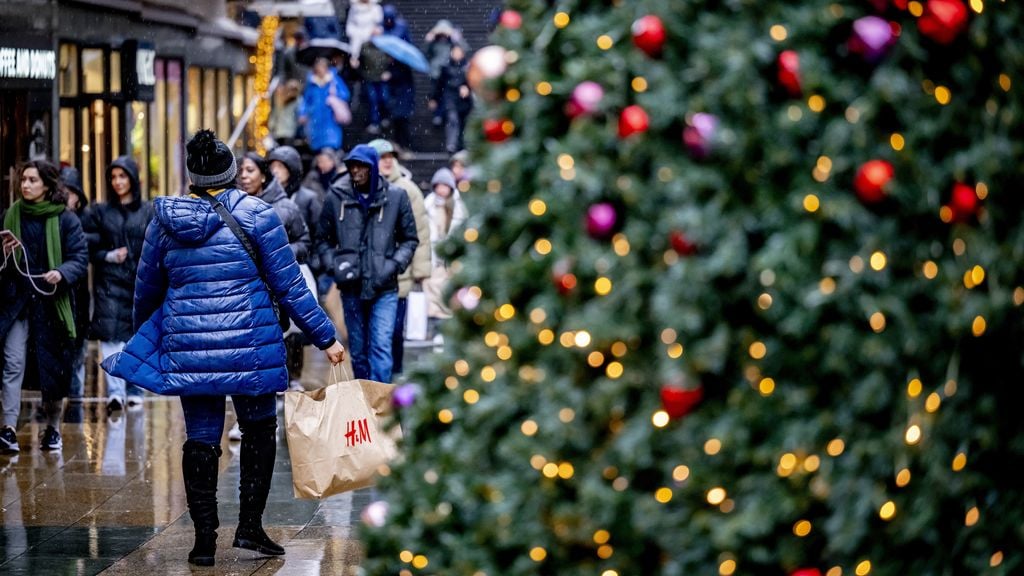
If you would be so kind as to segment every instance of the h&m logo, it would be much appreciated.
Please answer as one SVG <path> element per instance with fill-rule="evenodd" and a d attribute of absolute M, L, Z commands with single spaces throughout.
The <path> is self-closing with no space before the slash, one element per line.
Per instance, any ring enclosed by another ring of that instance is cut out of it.
<path fill-rule="evenodd" d="M 368 419 L 364 419 L 348 421 L 345 434 L 346 442 L 346 446 L 351 447 L 359 444 L 372 442 L 369 428 Z"/>

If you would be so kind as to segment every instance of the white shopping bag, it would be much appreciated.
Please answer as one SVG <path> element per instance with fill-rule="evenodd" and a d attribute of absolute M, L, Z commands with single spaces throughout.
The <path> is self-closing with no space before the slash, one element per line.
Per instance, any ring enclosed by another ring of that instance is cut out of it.
<path fill-rule="evenodd" d="M 405 338 L 408 340 L 421 341 L 427 339 L 428 327 L 428 301 L 426 293 L 421 291 L 414 291 L 409 293 L 407 300 L 405 331 Z"/>

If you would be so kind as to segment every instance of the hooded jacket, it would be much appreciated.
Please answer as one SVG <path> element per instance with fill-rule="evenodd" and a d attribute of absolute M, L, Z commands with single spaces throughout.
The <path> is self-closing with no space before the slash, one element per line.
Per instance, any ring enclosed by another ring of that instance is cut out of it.
<path fill-rule="evenodd" d="M 267 285 L 294 323 L 322 350 L 334 344 L 335 327 L 307 288 L 289 245 L 284 226 L 270 205 L 233 188 L 216 195 L 244 230 L 262 261 L 266 286 L 242 245 L 207 201 L 190 197 L 164 197 L 155 201 L 156 218 L 146 235 L 134 301 L 134 321 L 139 330 L 123 351 L 103 361 L 105 371 L 147 389 L 178 395 L 266 394 L 285 390 L 289 380 L 285 360 L 285 346 Z"/>
<path fill-rule="evenodd" d="M 437 245 L 444 240 L 455 230 L 464 223 L 468 216 L 468 212 L 459 192 L 453 172 L 446 168 L 441 168 L 434 175 L 431 181 L 432 187 L 438 184 L 443 184 L 451 188 L 451 194 L 447 199 L 433 192 L 428 195 L 424 202 L 430 225 L 430 238 L 432 249 L 432 255 L 434 266 L 443 266 L 444 262 L 436 252 Z M 447 213 L 450 206 L 451 210 L 451 219 L 449 222 Z"/>
<path fill-rule="evenodd" d="M 318 229 L 317 249 L 322 263 L 330 271 L 343 294 L 354 295 L 366 300 L 371 300 L 386 292 L 397 290 L 399 274 L 409 266 L 419 242 L 414 215 L 407 195 L 403 190 L 392 186 L 379 174 L 377 152 L 367 144 L 354 147 L 345 162 L 356 161 L 370 166 L 371 191 L 365 208 L 352 184 L 350 174 L 339 175 L 333 182 L 327 196 Z"/>
<path fill-rule="evenodd" d="M 410 202 L 416 225 L 418 243 L 411 264 L 398 278 L 400 298 L 406 298 L 411 291 L 414 282 L 418 282 L 429 278 L 431 273 L 430 229 L 429 222 L 424 203 L 424 195 L 420 189 L 413 181 L 410 174 L 396 159 L 394 169 L 387 178 L 392 187 L 398 187 L 405 191 Z"/>
<path fill-rule="evenodd" d="M 91 206 L 86 210 L 82 219 L 82 226 L 89 243 L 90 260 L 93 265 L 93 310 L 91 326 L 91 337 L 98 340 L 126 342 L 134 332 L 132 324 L 131 305 L 135 287 L 136 271 L 140 258 L 147 226 L 152 219 L 154 213 L 152 203 L 142 201 L 138 168 L 134 160 L 127 156 L 121 156 L 113 161 L 106 172 L 108 186 L 114 169 L 119 168 L 127 174 L 131 183 L 132 201 L 126 205 L 121 203 L 113 189 L 109 188 L 109 201 Z M 126 246 L 128 254 L 123 263 L 107 261 L 108 252 Z"/>
<path fill-rule="evenodd" d="M 283 224 L 287 234 L 289 244 L 296 259 L 299 264 L 304 264 L 309 255 L 311 247 L 311 236 L 298 206 L 292 200 L 288 198 L 284 190 L 276 179 L 271 179 L 263 188 L 257 197 L 272 206 Z"/>
<path fill-rule="evenodd" d="M 317 192 L 303 185 L 303 167 L 301 157 L 295 148 L 288 146 L 279 146 L 271 151 L 267 156 L 267 162 L 278 161 L 285 165 L 289 173 L 289 181 L 287 186 L 283 188 L 288 197 L 296 204 L 306 225 L 312 238 L 315 234 L 315 229 L 318 222 L 323 205 L 323 200 Z"/>

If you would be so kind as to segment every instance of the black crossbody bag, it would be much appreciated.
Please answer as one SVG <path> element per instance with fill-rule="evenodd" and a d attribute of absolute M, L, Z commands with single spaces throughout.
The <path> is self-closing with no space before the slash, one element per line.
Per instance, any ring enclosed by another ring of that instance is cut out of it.
<path fill-rule="evenodd" d="M 243 247 L 255 264 L 259 275 L 269 293 L 273 309 L 282 331 L 287 331 L 291 326 L 290 318 L 280 307 L 265 277 L 261 260 L 252 245 L 249 239 L 237 221 L 220 201 L 205 191 L 195 191 L 196 195 L 209 202 L 235 236 L 238 238 Z"/>

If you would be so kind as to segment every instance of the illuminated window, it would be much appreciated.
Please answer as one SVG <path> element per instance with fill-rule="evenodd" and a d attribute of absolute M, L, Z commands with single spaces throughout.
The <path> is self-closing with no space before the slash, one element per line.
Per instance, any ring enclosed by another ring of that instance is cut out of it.
<path fill-rule="evenodd" d="M 83 92 L 90 93 L 104 93 L 105 76 L 103 50 L 98 48 L 81 49 L 81 60 L 83 79 Z"/>

